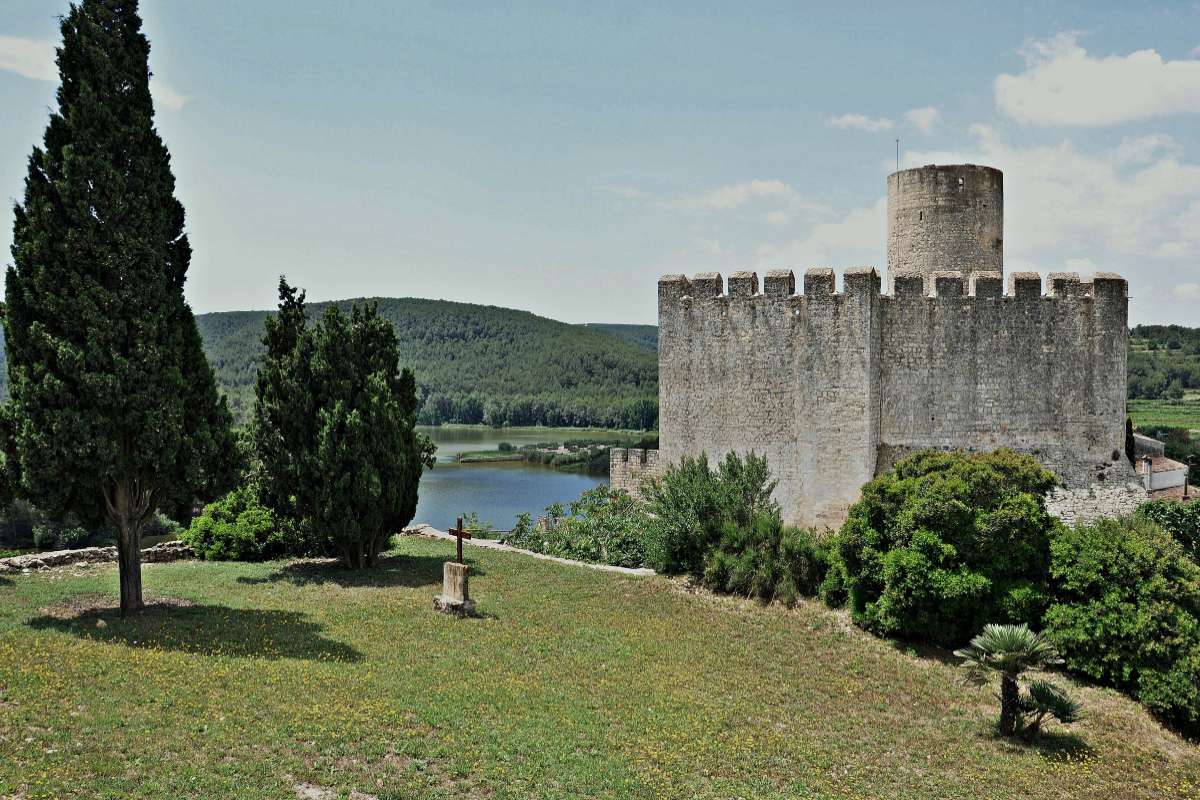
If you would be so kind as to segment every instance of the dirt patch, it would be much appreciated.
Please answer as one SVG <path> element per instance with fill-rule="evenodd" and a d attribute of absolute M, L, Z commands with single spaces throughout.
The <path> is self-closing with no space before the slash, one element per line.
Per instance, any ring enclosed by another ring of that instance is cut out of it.
<path fill-rule="evenodd" d="M 98 617 L 111 615 L 120 611 L 119 602 L 111 595 L 83 594 L 74 596 L 38 610 L 44 615 L 59 620 L 72 620 L 88 617 Z M 160 609 L 192 607 L 196 605 L 193 601 L 182 598 L 152 595 L 144 595 L 145 607 L 143 612 Z"/>

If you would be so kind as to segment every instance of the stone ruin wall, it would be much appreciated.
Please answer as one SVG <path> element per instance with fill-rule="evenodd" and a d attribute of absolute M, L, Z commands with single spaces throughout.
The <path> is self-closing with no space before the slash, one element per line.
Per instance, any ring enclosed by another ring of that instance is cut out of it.
<path fill-rule="evenodd" d="M 635 495 L 639 495 L 642 482 L 646 477 L 660 474 L 659 450 L 612 448 L 610 454 L 609 484 L 611 488 L 624 490 Z"/>
<path fill-rule="evenodd" d="M 909 452 L 925 448 L 983 450 L 1007 447 L 1035 455 L 1063 478 L 1067 487 L 1081 489 L 1099 481 L 1122 483 L 1134 479 L 1123 453 L 1126 381 L 1126 281 L 1108 273 L 1086 282 L 1073 273 L 1053 273 L 1044 295 L 1041 276 L 1024 272 L 1011 276 L 1007 295 L 998 274 L 978 274 L 967 283 L 960 273 L 895 273 L 893 294 L 881 294 L 879 274 L 868 268 L 847 271 L 842 292 L 837 292 L 832 269 L 808 270 L 799 295 L 791 271 L 770 271 L 761 288 L 753 272 L 731 275 L 727 294 L 720 275 L 666 276 L 659 282 L 660 459 L 652 469 L 704 451 L 714 458 L 730 451 L 766 454 L 778 484 L 776 495 L 790 524 L 838 526 L 864 483 Z"/>

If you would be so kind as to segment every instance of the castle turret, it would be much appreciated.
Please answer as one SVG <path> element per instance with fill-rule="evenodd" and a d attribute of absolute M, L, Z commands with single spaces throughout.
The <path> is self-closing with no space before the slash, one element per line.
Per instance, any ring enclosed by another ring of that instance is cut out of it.
<path fill-rule="evenodd" d="M 960 271 L 968 284 L 976 273 L 1003 273 L 1003 175 L 999 169 L 974 165 L 927 166 L 899 171 L 888 176 L 888 276 L 898 273 L 918 273 L 924 276 L 927 290 L 931 289 L 934 272 Z"/>

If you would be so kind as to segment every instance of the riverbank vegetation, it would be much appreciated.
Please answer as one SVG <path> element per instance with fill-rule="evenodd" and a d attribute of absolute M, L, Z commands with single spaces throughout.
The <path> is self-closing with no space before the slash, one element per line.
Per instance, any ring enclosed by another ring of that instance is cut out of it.
<path fill-rule="evenodd" d="M 658 437 L 656 431 L 619 439 L 608 437 L 600 439 L 583 437 L 567 439 L 562 441 L 546 441 L 516 445 L 506 442 L 500 442 L 495 450 L 479 450 L 458 452 L 454 457 L 455 461 L 466 464 L 519 461 L 549 466 L 565 470 L 605 475 L 609 472 L 610 450 L 615 447 L 624 448 L 658 449 Z"/>

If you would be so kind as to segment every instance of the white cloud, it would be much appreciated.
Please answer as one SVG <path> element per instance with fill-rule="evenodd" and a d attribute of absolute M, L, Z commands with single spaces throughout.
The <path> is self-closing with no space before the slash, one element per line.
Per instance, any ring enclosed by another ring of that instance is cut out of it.
<path fill-rule="evenodd" d="M 1078 42 L 1078 33 L 1064 32 L 1046 40 L 1028 42 L 1022 52 L 1026 62 L 1026 70 L 1018 75 L 1001 74 L 994 81 L 995 102 L 1002 113 L 1022 123 L 1044 125 L 1102 126 L 1171 114 L 1200 111 L 1200 59 L 1166 61 L 1154 50 L 1140 50 L 1124 56 L 1091 57 Z"/>
<path fill-rule="evenodd" d="M 1200 301 L 1200 283 L 1183 283 L 1174 287 L 1171 291 L 1176 298 L 1187 301 Z"/>
<path fill-rule="evenodd" d="M 150 81 L 150 88 L 153 98 L 159 107 L 164 107 L 171 111 L 180 111 L 187 102 L 189 98 L 179 93 L 170 86 L 156 77 L 152 77 Z"/>
<path fill-rule="evenodd" d="M 789 185 L 779 180 L 768 180 L 757 179 L 749 181 L 718 187 L 699 194 L 685 196 L 669 202 L 672 207 L 708 210 L 727 210 L 737 208 L 756 198 L 769 197 L 791 197 L 796 193 Z"/>
<path fill-rule="evenodd" d="M 912 125 L 923 133 L 929 134 L 940 119 L 940 112 L 936 107 L 930 106 L 920 108 L 912 109 L 904 113 L 905 119 Z"/>
<path fill-rule="evenodd" d="M 792 215 L 782 210 L 770 211 L 766 216 L 766 221 L 772 225 L 784 225 L 788 223 L 792 220 Z"/>
<path fill-rule="evenodd" d="M 647 197 L 647 193 L 637 187 L 626 185 L 607 185 L 600 188 L 625 200 L 639 200 Z"/>
<path fill-rule="evenodd" d="M 4 36 L 0 36 L 0 70 L 14 73 L 28 79 L 52 82 L 58 82 L 59 76 L 56 61 L 56 43 L 48 40 L 38 40 Z M 155 76 L 150 82 L 151 93 L 158 106 L 173 111 L 180 111 L 189 99 Z"/>
<path fill-rule="evenodd" d="M 853 129 L 871 132 L 877 132 L 889 130 L 893 127 L 893 122 L 885 117 L 873 118 L 857 113 L 849 113 L 830 118 L 826 121 L 831 126 L 842 129 Z"/>
<path fill-rule="evenodd" d="M 886 198 L 881 198 L 872 206 L 853 210 L 840 220 L 817 223 L 805 236 L 782 242 L 771 242 L 760 245 L 756 250 L 757 268 L 789 268 L 799 272 L 813 266 L 833 266 L 840 272 L 845 268 L 855 266 L 874 266 L 882 270 L 886 229 Z"/>
<path fill-rule="evenodd" d="M 1149 163 L 1161 156 L 1176 158 L 1182 154 L 1182 148 L 1172 137 L 1164 134 L 1150 134 L 1137 137 L 1127 137 L 1122 140 L 1114 152 L 1114 157 L 1117 162 L 1123 164 L 1142 164 Z"/>
<path fill-rule="evenodd" d="M 55 81 L 59 78 L 55 60 L 55 46 L 52 42 L 5 36 L 0 36 L 0 70 L 12 72 L 29 79 L 48 81 Z"/>
<path fill-rule="evenodd" d="M 729 255 L 729 251 L 724 248 L 719 240 L 715 239 L 700 238 L 694 241 L 695 248 L 701 253 L 714 258 Z"/>

